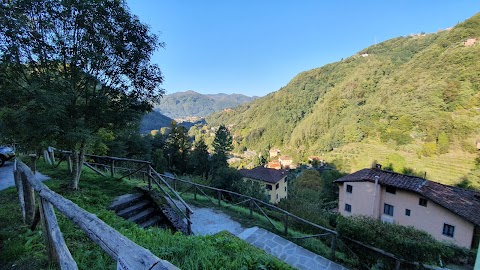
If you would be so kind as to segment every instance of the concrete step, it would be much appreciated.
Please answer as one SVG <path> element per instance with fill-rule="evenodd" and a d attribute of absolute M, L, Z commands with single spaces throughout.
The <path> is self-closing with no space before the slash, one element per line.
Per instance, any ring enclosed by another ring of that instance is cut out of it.
<path fill-rule="evenodd" d="M 127 219 L 128 220 L 136 223 L 139 224 L 146 221 L 147 220 L 154 214 L 155 210 L 154 208 L 148 208 L 138 213 Z"/>
<path fill-rule="evenodd" d="M 133 194 L 128 194 L 122 195 L 116 198 L 113 202 L 108 208 L 110 210 L 118 211 L 129 206 L 129 205 L 134 203 L 140 200 L 143 195 L 144 194 L 137 193 Z"/>
<path fill-rule="evenodd" d="M 117 215 L 122 217 L 124 218 L 128 218 L 140 212 L 144 209 L 149 206 L 150 202 L 146 200 L 141 200 L 132 205 L 117 212 Z"/>
<path fill-rule="evenodd" d="M 154 225 L 158 224 L 162 219 L 160 216 L 156 215 L 154 216 L 153 216 L 148 220 L 138 225 L 143 228 L 147 228 Z"/>

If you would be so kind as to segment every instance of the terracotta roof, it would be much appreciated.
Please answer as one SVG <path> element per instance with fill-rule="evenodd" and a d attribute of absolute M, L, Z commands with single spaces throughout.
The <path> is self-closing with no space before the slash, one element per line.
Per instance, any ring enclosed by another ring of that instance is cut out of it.
<path fill-rule="evenodd" d="M 480 192 L 454 187 L 423 179 L 423 178 L 396 173 L 379 169 L 364 169 L 340 178 L 334 181 L 335 183 L 352 182 L 362 182 L 364 181 L 375 182 L 375 176 L 378 176 L 378 182 L 382 185 L 390 186 L 414 192 L 442 206 L 456 214 L 475 224 L 480 226 Z"/>
<path fill-rule="evenodd" d="M 243 169 L 239 170 L 243 177 L 249 178 L 261 181 L 275 184 L 276 183 L 283 179 L 287 174 L 284 170 L 279 170 L 261 167 L 256 167 L 250 170 L 246 169 Z"/>
<path fill-rule="evenodd" d="M 268 162 L 267 168 L 280 169 L 281 169 L 281 165 L 280 163 L 276 161 L 271 161 L 273 162 Z"/>

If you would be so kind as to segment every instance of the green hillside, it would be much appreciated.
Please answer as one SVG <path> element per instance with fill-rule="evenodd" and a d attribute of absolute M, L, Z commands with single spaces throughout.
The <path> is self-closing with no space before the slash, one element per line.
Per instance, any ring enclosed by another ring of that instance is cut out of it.
<path fill-rule="evenodd" d="M 197 117 L 204 117 L 212 113 L 220 111 L 227 108 L 233 108 L 241 104 L 252 101 L 258 97 L 250 97 L 239 94 L 216 94 L 206 95 L 191 91 L 187 91 L 185 92 L 179 92 L 167 95 L 161 99 L 159 104 L 156 106 L 156 110 L 169 117 L 174 118 Z"/>
<path fill-rule="evenodd" d="M 367 48 L 348 58 L 319 68 L 300 73 L 285 86 L 276 92 L 230 111 L 213 114 L 206 119 L 211 126 L 223 124 L 232 126 L 238 149 L 247 148 L 257 150 L 264 149 L 269 146 L 282 148 L 283 152 L 295 156 L 299 161 L 309 155 L 329 154 L 333 150 L 355 145 L 362 160 L 380 160 L 377 156 L 365 157 L 366 150 L 365 142 L 401 153 L 402 157 L 440 159 L 449 153 L 473 157 L 462 172 L 454 174 L 448 182 L 455 182 L 474 168 L 474 155 L 469 153 L 475 152 L 475 141 L 480 135 L 480 42 L 468 47 L 463 44 L 467 39 L 480 37 L 480 13 L 451 29 L 432 34 L 423 34 L 395 38 Z M 346 166 L 353 169 L 356 161 L 348 159 Z M 416 169 L 421 172 L 426 171 L 422 168 Z"/>

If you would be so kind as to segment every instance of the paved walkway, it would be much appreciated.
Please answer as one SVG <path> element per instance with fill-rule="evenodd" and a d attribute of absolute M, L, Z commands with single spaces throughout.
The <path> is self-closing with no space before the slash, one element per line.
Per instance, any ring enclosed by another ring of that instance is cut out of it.
<path fill-rule="evenodd" d="M 13 174 L 13 161 L 8 161 L 1 167 L 0 168 L 0 190 L 3 190 L 16 185 L 15 184 Z M 35 176 L 41 181 L 45 181 L 45 180 L 49 179 L 49 177 L 41 174 L 42 173 L 36 172 Z"/>
<path fill-rule="evenodd" d="M 263 229 L 257 227 L 253 227 L 246 230 L 237 236 L 252 245 L 256 247 L 264 250 L 268 253 L 276 257 L 290 265 L 299 269 L 332 270 L 348 270 L 348 269 L 325 258 L 309 251 L 275 234 Z"/>

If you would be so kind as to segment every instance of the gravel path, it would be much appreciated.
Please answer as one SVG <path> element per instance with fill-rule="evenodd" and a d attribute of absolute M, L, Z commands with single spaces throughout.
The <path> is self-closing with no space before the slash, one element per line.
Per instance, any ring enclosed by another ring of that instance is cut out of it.
<path fill-rule="evenodd" d="M 0 168 L 0 190 L 3 190 L 16 185 L 15 184 L 13 174 L 13 161 L 8 161 L 1 167 Z M 38 172 L 37 171 L 35 175 L 40 181 L 44 181 L 48 179 L 50 178 Z"/>
<path fill-rule="evenodd" d="M 245 228 L 241 226 L 241 224 L 233 220 L 227 215 L 221 212 L 214 209 L 206 208 L 198 208 L 190 206 L 194 212 L 191 216 L 192 224 L 192 230 L 194 234 L 201 235 L 212 235 L 224 230 L 228 231 L 234 235 L 238 235 L 243 232 Z"/>

